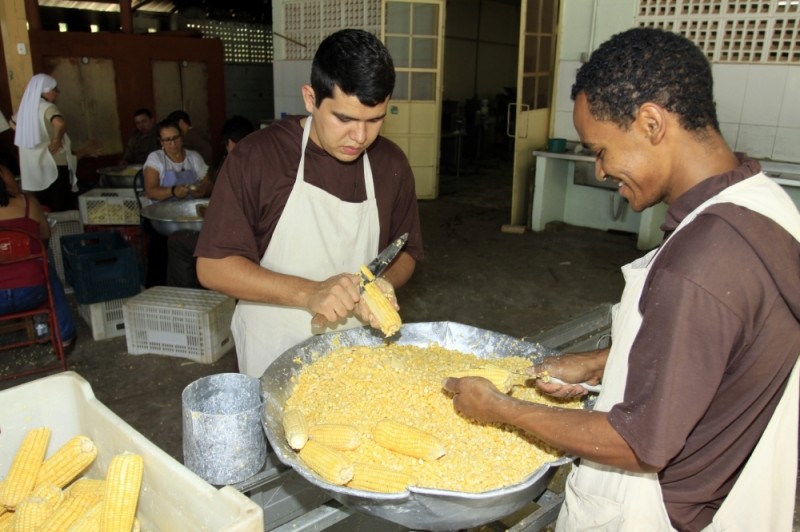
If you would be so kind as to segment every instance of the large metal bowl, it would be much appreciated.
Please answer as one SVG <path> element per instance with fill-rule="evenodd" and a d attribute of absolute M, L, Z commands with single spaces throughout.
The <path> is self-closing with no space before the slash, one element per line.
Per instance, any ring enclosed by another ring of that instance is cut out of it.
<path fill-rule="evenodd" d="M 143 207 L 140 214 L 150 220 L 155 230 L 165 236 L 169 236 L 176 231 L 185 230 L 200 231 L 203 223 L 203 218 L 198 212 L 198 206 L 207 206 L 209 202 L 208 197 L 203 199 L 169 200 L 162 201 Z"/>
<path fill-rule="evenodd" d="M 271 447 L 282 462 L 291 467 L 307 480 L 343 504 L 412 529 L 437 530 L 449 530 L 469 528 L 493 521 L 515 512 L 539 496 L 545 489 L 556 468 L 571 461 L 569 456 L 544 465 L 518 484 L 482 493 L 471 493 L 410 487 L 407 492 L 392 494 L 373 493 L 330 484 L 310 470 L 287 444 L 282 425 L 284 404 L 293 391 L 293 376 L 297 375 L 306 364 L 340 347 L 383 344 L 386 340 L 372 329 L 365 327 L 315 336 L 286 351 L 273 362 L 261 377 L 262 388 L 265 398 L 263 425 Z M 403 325 L 399 333 L 391 341 L 403 345 L 427 346 L 434 342 L 446 348 L 475 354 L 482 358 L 511 356 L 523 354 L 537 359 L 556 353 L 548 348 L 498 333 L 452 322 L 428 322 Z"/>
<path fill-rule="evenodd" d="M 138 164 L 133 164 L 126 166 L 117 166 L 101 168 L 97 170 L 101 177 L 100 184 L 105 187 L 116 188 L 133 188 L 135 177 L 142 169 L 144 165 Z"/>

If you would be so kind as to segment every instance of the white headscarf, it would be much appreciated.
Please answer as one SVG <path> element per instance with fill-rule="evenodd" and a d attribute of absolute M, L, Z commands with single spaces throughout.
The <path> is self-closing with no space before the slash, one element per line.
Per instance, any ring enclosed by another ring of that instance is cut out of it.
<path fill-rule="evenodd" d="M 22 148 L 32 148 L 44 141 L 40 127 L 39 106 L 42 95 L 56 88 L 57 84 L 56 80 L 47 74 L 36 74 L 30 80 L 23 95 L 16 120 L 15 144 Z"/>

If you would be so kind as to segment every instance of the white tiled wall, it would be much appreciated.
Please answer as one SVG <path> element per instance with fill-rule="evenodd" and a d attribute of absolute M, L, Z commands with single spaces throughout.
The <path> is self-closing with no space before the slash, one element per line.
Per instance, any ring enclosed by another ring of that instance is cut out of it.
<path fill-rule="evenodd" d="M 747 153 L 751 156 L 789 162 L 800 162 L 800 66 L 752 64 L 732 64 L 716 63 L 712 65 L 715 97 L 720 128 L 725 139 L 733 149 Z M 608 20 L 629 21 L 628 28 L 633 26 L 633 17 L 627 0 L 564 0 L 564 14 L 562 27 L 552 136 L 578 140 L 577 133 L 572 124 L 570 90 L 580 63 L 581 53 L 586 53 L 589 40 L 593 42 L 595 48 L 607 38 Z M 601 3 L 603 14 L 599 18 L 586 14 Z"/>

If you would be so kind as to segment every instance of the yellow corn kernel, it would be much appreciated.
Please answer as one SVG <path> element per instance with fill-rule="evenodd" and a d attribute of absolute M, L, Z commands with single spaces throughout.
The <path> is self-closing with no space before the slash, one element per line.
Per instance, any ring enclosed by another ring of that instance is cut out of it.
<path fill-rule="evenodd" d="M 365 265 L 360 268 L 362 273 L 369 281 L 362 284 L 363 291 L 362 298 L 371 312 L 375 317 L 383 334 L 387 337 L 391 336 L 398 332 L 402 323 L 401 317 L 392 305 L 380 288 L 374 281 L 374 275 Z"/>
<path fill-rule="evenodd" d="M 102 501 L 102 495 L 90 492 L 82 492 L 84 493 L 71 494 L 67 496 L 46 521 L 42 523 L 37 532 L 61 532 L 67 530 L 92 507 Z"/>
<path fill-rule="evenodd" d="M 415 482 L 412 476 L 404 472 L 394 470 L 370 464 L 356 463 L 354 466 L 354 472 L 353 479 L 346 485 L 351 488 L 386 493 L 392 493 L 405 491 L 411 485 Z"/>
<path fill-rule="evenodd" d="M 467 377 L 482 377 L 488 380 L 501 392 L 506 393 L 509 391 L 514 383 L 514 375 L 509 371 L 500 367 L 487 364 L 481 366 L 451 373 L 450 376 L 458 378 Z"/>
<path fill-rule="evenodd" d="M 361 443 L 361 436 L 359 431 L 355 426 L 346 424 L 320 424 L 314 425 L 309 428 L 308 437 L 332 448 L 345 451 L 356 449 Z"/>
<path fill-rule="evenodd" d="M 302 449 L 308 440 L 308 425 L 305 416 L 300 410 L 295 409 L 291 409 L 284 412 L 282 423 L 287 441 L 292 448 L 296 450 Z"/>
<path fill-rule="evenodd" d="M 98 451 L 93 441 L 88 437 L 80 435 L 74 437 L 67 442 L 50 457 L 44 461 L 39 471 L 36 482 L 37 486 L 44 483 L 52 483 L 61 488 L 65 487 L 89 466 L 97 456 Z"/>
<path fill-rule="evenodd" d="M 15 532 L 35 532 L 42 523 L 52 514 L 54 507 L 50 501 L 41 497 L 33 496 L 29 496 L 22 500 L 17 506 L 15 513 L 15 521 L 14 528 Z"/>
<path fill-rule="evenodd" d="M 301 459 L 315 472 L 328 482 L 338 485 L 344 485 L 352 479 L 354 471 L 353 464 L 340 452 L 324 445 L 314 440 L 309 440 L 298 453 Z"/>
<path fill-rule="evenodd" d="M 69 528 L 67 532 L 102 532 L 100 521 L 103 508 L 103 502 L 97 502 L 86 510 L 73 523 Z"/>
<path fill-rule="evenodd" d="M 434 435 L 407 425 L 391 420 L 385 419 L 377 423 L 373 431 L 373 439 L 378 445 L 401 454 L 430 461 L 435 460 L 445 455 L 446 451 L 440 440 Z"/>
<path fill-rule="evenodd" d="M 4 509 L 6 508 L 1 506 L 5 511 L 0 513 L 0 531 L 9 530 L 13 530 L 13 523 L 15 515 L 14 513 Z"/>
<path fill-rule="evenodd" d="M 141 522 L 137 519 L 139 518 L 135 518 L 134 521 L 133 525 L 132 530 L 131 532 L 141 532 Z"/>
<path fill-rule="evenodd" d="M 135 517 L 143 475 L 143 459 L 139 454 L 125 452 L 115 456 L 110 463 L 106 477 L 106 489 L 103 499 L 103 505 L 100 518 L 100 529 L 104 532 L 130 532 Z"/>
<path fill-rule="evenodd" d="M 105 491 L 106 481 L 102 479 L 94 479 L 83 477 L 72 483 L 66 491 L 65 496 L 67 499 L 85 493 L 95 494 L 99 499 L 104 495 Z"/>
<path fill-rule="evenodd" d="M 34 487 L 37 476 L 45 456 L 51 432 L 47 427 L 32 429 L 27 433 L 14 458 L 4 482 L 0 488 L 0 503 L 10 509 L 14 509 L 18 503 L 30 494 Z"/>
<path fill-rule="evenodd" d="M 52 504 L 54 509 L 64 500 L 64 494 L 62 489 L 56 485 L 51 483 L 45 483 L 37 486 L 32 492 L 31 496 L 44 498 Z"/>

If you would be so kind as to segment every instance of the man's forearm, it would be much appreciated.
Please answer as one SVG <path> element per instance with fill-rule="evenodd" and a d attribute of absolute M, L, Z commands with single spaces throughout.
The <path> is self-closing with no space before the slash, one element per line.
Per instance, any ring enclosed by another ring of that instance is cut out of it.
<path fill-rule="evenodd" d="M 415 270 L 416 260 L 409 254 L 402 250 L 393 262 L 382 275 L 395 289 L 402 287 L 410 278 Z"/>

